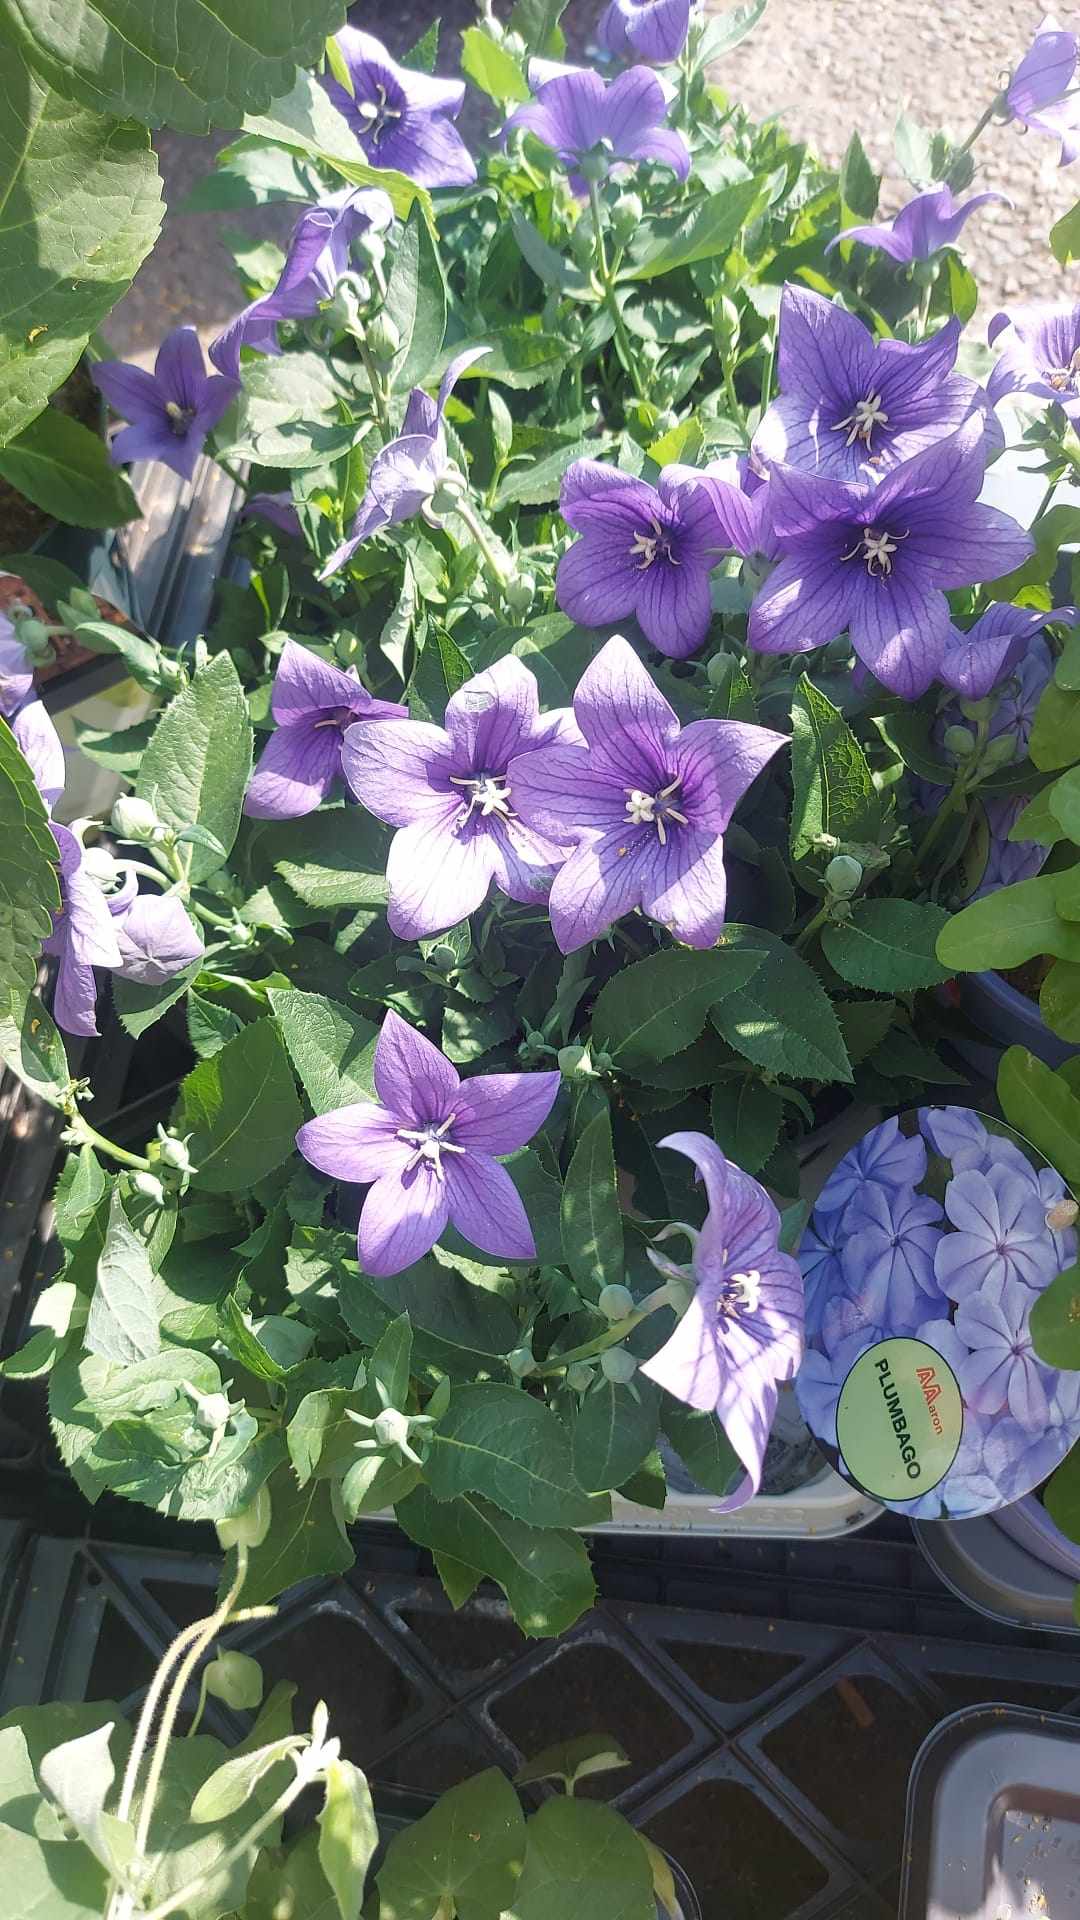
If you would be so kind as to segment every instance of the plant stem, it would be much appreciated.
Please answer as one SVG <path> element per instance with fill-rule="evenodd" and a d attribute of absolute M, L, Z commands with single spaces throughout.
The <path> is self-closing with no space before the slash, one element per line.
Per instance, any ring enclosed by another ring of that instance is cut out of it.
<path fill-rule="evenodd" d="M 483 525 L 470 502 L 464 497 L 454 502 L 454 511 L 463 522 L 481 553 L 488 571 L 497 587 L 501 590 L 506 586 L 508 576 L 506 566 L 495 551 L 489 531 Z"/>
<path fill-rule="evenodd" d="M 793 951 L 801 951 L 810 941 L 818 931 L 829 920 L 830 903 L 826 902 L 815 912 L 792 943 Z"/>
<path fill-rule="evenodd" d="M 384 381 L 365 340 L 356 335 L 356 341 L 361 359 L 366 371 L 373 402 L 385 443 L 391 438 L 391 428 Z"/>
<path fill-rule="evenodd" d="M 945 826 L 965 797 L 967 788 L 965 773 L 960 771 L 922 839 L 913 852 L 913 871 L 917 872 L 936 843 Z"/>
<path fill-rule="evenodd" d="M 1033 528 L 1047 510 L 1057 489 L 1059 483 L 1056 479 L 1049 482 L 1039 507 L 1030 524 Z"/>
<path fill-rule="evenodd" d="M 214 1880 L 251 1849 L 266 1831 L 279 1820 L 310 1783 L 310 1774 L 299 1767 L 296 1776 L 290 1785 L 244 1835 L 214 1861 L 212 1870 Z M 207 1884 L 208 1875 L 204 1873 L 193 1878 L 144 1915 L 140 1920 L 166 1920 L 166 1916 L 191 1905 Z"/>
<path fill-rule="evenodd" d="M 953 162 L 970 149 L 997 112 L 1002 96 L 997 94 L 975 124 L 965 140 L 953 153 Z"/>
<path fill-rule="evenodd" d="M 71 1115 L 70 1130 L 79 1136 L 80 1143 L 95 1146 L 124 1166 L 141 1171 L 150 1171 L 151 1163 L 147 1158 L 124 1149 L 96 1130 L 81 1112 L 76 1112 Z"/>
<path fill-rule="evenodd" d="M 215 462 L 239 490 L 247 494 L 247 482 L 233 467 L 230 463 L 219 455 L 213 456 Z"/>
<path fill-rule="evenodd" d="M 634 1328 L 644 1320 L 654 1308 L 642 1307 L 610 1327 L 603 1333 L 573 1349 L 560 1353 L 557 1357 L 534 1368 L 529 1378 L 549 1376 L 562 1372 L 570 1365 L 579 1361 L 589 1359 L 622 1342 Z"/>
<path fill-rule="evenodd" d="M 636 397 L 642 401 L 647 397 L 617 298 L 613 270 L 609 262 L 603 233 L 602 214 L 597 183 L 590 179 L 588 183 L 590 206 L 596 248 L 597 274 L 603 289 L 605 305 L 613 323 L 616 344 L 620 360 L 633 385 Z"/>
<path fill-rule="evenodd" d="M 739 426 L 745 440 L 747 436 L 741 407 L 735 390 L 733 372 L 729 354 L 721 351 L 720 357 L 726 397 L 734 423 Z"/>

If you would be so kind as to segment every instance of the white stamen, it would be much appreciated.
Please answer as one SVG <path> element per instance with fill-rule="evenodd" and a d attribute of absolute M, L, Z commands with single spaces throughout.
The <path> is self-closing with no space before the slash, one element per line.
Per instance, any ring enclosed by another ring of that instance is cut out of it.
<path fill-rule="evenodd" d="M 835 424 L 833 431 L 847 431 L 846 446 L 851 447 L 857 439 L 863 441 L 869 452 L 874 428 L 887 426 L 889 416 L 882 406 L 882 394 L 872 393 L 867 398 L 857 401 L 851 414 Z"/>
<path fill-rule="evenodd" d="M 670 804 L 670 797 L 678 792 L 680 781 L 676 779 L 654 796 L 636 788 L 623 790 L 627 793 L 625 808 L 631 824 L 638 825 L 650 824 L 655 826 L 661 847 L 667 844 L 667 824 L 673 822 L 684 826 L 689 824 L 687 816 Z"/>
<path fill-rule="evenodd" d="M 717 1302 L 718 1316 L 729 1317 L 739 1311 L 756 1312 L 760 1302 L 762 1283 L 760 1272 L 754 1268 L 745 1273 L 730 1274 L 725 1280 L 721 1294 Z"/>
<path fill-rule="evenodd" d="M 637 563 L 637 570 L 646 570 L 652 565 L 657 556 L 658 547 L 664 546 L 664 556 L 671 565 L 681 564 L 670 551 L 670 542 L 657 518 L 649 515 L 649 522 L 653 529 L 652 536 L 640 531 L 635 534 L 629 550 L 632 556 L 643 556 Z"/>
<path fill-rule="evenodd" d="M 885 578 L 893 571 L 892 558 L 900 542 L 908 537 L 908 533 L 880 532 L 872 527 L 864 527 L 856 545 L 840 557 L 844 560 L 860 557 L 864 559 L 870 577 Z"/>
<path fill-rule="evenodd" d="M 1049 370 L 1046 376 L 1048 383 L 1057 391 L 1077 391 L 1077 376 L 1080 371 L 1080 347 L 1072 354 L 1067 367 Z"/>
<path fill-rule="evenodd" d="M 502 819 L 515 818 L 510 802 L 511 788 L 504 775 L 484 775 L 474 777 L 449 776 L 450 783 L 463 789 L 468 795 L 467 804 L 453 826 L 455 832 L 460 831 L 471 817 L 474 809 L 478 809 L 483 819 L 495 817 Z"/>
<path fill-rule="evenodd" d="M 423 1161 L 431 1167 L 437 1180 L 443 1181 L 445 1177 L 441 1156 L 445 1153 L 463 1154 L 468 1150 L 452 1143 L 444 1137 L 455 1122 L 456 1115 L 452 1114 L 437 1127 L 431 1126 L 420 1129 L 398 1129 L 396 1137 L 416 1148 L 402 1171 L 409 1172 Z"/>

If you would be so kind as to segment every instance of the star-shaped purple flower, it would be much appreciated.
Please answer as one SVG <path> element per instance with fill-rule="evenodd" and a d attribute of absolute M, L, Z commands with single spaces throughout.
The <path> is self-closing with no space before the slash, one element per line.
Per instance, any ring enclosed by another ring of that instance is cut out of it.
<path fill-rule="evenodd" d="M 42 701 L 35 696 L 25 700 L 9 721 L 16 742 L 31 771 L 42 798 L 50 812 L 63 792 L 66 779 L 66 766 L 63 746 L 55 726 Z"/>
<path fill-rule="evenodd" d="M 548 910 L 556 940 L 564 953 L 576 950 L 602 935 L 621 916 L 639 906 L 691 947 L 713 945 L 724 923 L 726 895 L 722 840 L 738 800 L 788 738 L 770 730 L 740 722 L 704 719 L 683 727 L 625 639 L 615 635 L 581 676 L 574 698 L 574 712 L 586 746 L 561 745 L 515 758 L 509 776 L 517 810 L 527 824 L 553 841 L 574 847 L 553 882 Z"/>
<path fill-rule="evenodd" d="M 247 305 L 212 342 L 209 351 L 213 364 L 231 380 L 239 380 L 241 348 L 245 345 L 270 356 L 281 353 L 276 329 L 281 320 L 309 318 L 333 295 L 339 279 L 348 268 L 354 239 L 368 230 L 382 232 L 393 222 L 393 206 L 387 195 L 377 188 L 346 188 L 305 209 L 293 227 L 282 272 L 274 289 Z"/>
<path fill-rule="evenodd" d="M 776 551 L 769 509 L 770 498 L 767 478 L 755 469 L 747 454 L 726 454 L 698 469 L 677 462 L 665 470 L 674 482 L 699 485 L 710 494 L 722 530 L 724 548 L 745 558 L 775 559 Z"/>
<path fill-rule="evenodd" d="M 1004 94 L 1010 117 L 1030 129 L 1061 140 L 1060 166 L 1071 164 L 1080 152 L 1080 101 L 1075 90 L 1078 49 L 1077 36 L 1062 29 L 1054 15 L 1046 15 L 1039 27 L 1031 47 L 1017 68 Z"/>
<path fill-rule="evenodd" d="M 328 73 L 323 83 L 331 100 L 347 121 L 373 167 L 399 170 L 421 186 L 433 188 L 467 185 L 477 178 L 474 161 L 453 123 L 464 104 L 465 85 L 397 64 L 376 37 L 347 25 L 334 36 L 352 80 L 352 94 Z"/>
<path fill-rule="evenodd" d="M 676 59 L 684 47 L 688 37 L 692 0 L 610 0 L 597 26 L 597 40 L 612 56 L 629 60 L 635 58 L 654 64 L 666 64 Z"/>
<path fill-rule="evenodd" d="M 667 98 L 657 77 L 645 66 L 631 67 L 609 84 L 591 69 L 566 69 L 547 78 L 546 62 L 530 62 L 529 76 L 535 98 L 512 113 L 503 129 L 504 137 L 513 131 L 528 131 L 555 153 L 569 172 L 571 189 L 582 198 L 589 190 L 580 168 L 585 155 L 593 156 L 611 171 L 616 165 L 654 161 L 670 168 L 680 182 L 688 177 L 691 157 L 682 136 L 666 126 Z"/>
<path fill-rule="evenodd" d="M 1040 1432 L 1047 1426 L 1055 1374 L 1037 1360 L 1030 1335 L 1029 1319 L 1033 1296 L 1029 1288 L 1017 1280 L 1005 1281 L 996 1300 L 977 1293 L 961 1302 L 955 1317 L 955 1332 L 971 1351 L 955 1371 L 965 1397 L 979 1414 L 990 1416 L 1007 1411 L 1028 1432 Z"/>
<path fill-rule="evenodd" d="M 935 1272 L 941 1290 L 954 1302 L 965 1303 L 976 1293 L 996 1305 L 1008 1283 L 1016 1282 L 1039 1292 L 1058 1274 L 1057 1252 L 1046 1218 L 1046 1205 L 1030 1170 L 1026 1178 L 1008 1166 L 990 1165 L 984 1173 L 968 1167 L 955 1174 L 945 1188 L 945 1210 L 956 1231 L 942 1235 L 935 1252 Z"/>
<path fill-rule="evenodd" d="M 990 345 L 1000 342 L 1001 350 L 987 380 L 987 391 L 994 406 L 1007 394 L 1025 393 L 1060 406 L 1074 424 L 1080 421 L 1080 303 L 1072 306 L 1037 304 L 996 312 L 986 332 Z"/>
<path fill-rule="evenodd" d="M 1071 626 L 1080 620 L 1080 610 L 1073 606 L 1065 606 L 1047 611 L 1016 606 L 1009 603 L 993 603 L 965 634 L 950 624 L 940 671 L 940 681 L 966 699 L 974 701 L 983 698 L 1019 667 L 1027 652 L 1031 638 L 1049 624 L 1063 623 Z"/>
<path fill-rule="evenodd" d="M 953 372 L 961 331 L 955 318 L 931 338 L 914 346 L 895 339 L 877 342 L 855 316 L 825 297 L 789 282 L 781 299 L 778 365 L 781 395 L 767 410 L 753 439 L 752 456 L 760 467 L 778 461 L 852 481 L 872 480 L 954 431 L 986 398 L 974 382 Z"/>
<path fill-rule="evenodd" d="M 89 1036 L 98 1034 L 95 1013 L 97 985 L 93 969 L 97 966 L 118 968 L 121 958 L 114 921 L 101 890 L 85 869 L 83 847 L 66 826 L 50 823 L 59 852 L 60 909 L 53 915 L 52 931 L 44 943 L 43 952 L 58 959 L 53 998 L 53 1011 L 56 1023 L 68 1033 Z"/>
<path fill-rule="evenodd" d="M 563 742 L 580 739 L 568 710 L 540 716 L 536 677 L 514 656 L 508 655 L 461 686 L 447 703 L 444 728 L 412 720 L 368 721 L 349 727 L 344 739 L 343 768 L 352 791 L 373 814 L 398 828 L 387 859 L 388 921 L 393 932 L 406 939 L 423 938 L 458 923 L 481 905 L 493 884 L 512 899 L 528 904 L 543 903 L 566 849 L 521 819 L 511 762 L 535 748 L 545 760 Z"/>
<path fill-rule="evenodd" d="M 776 464 L 770 480 L 771 516 L 783 556 L 750 607 L 748 644 L 763 652 L 798 653 L 826 644 L 847 629 L 859 660 L 891 691 L 912 699 L 924 692 L 938 672 L 951 625 L 944 590 L 1009 573 L 1033 552 L 1033 540 L 1011 517 L 978 503 L 984 473 L 983 420 L 973 414 L 956 432 L 894 468 L 879 483 L 862 486 Z"/>
<path fill-rule="evenodd" d="M 881 250 L 903 265 L 929 258 L 943 248 L 954 245 L 963 226 L 973 213 L 986 204 L 996 201 L 1011 205 L 1006 196 L 994 190 L 974 195 L 963 203 L 957 203 L 947 185 L 916 196 L 889 222 L 858 225 L 846 228 L 828 244 L 827 252 L 844 241 L 857 241 Z"/>
<path fill-rule="evenodd" d="M 120 953 L 120 964 L 116 970 L 125 978 L 142 985 L 160 985 L 203 957 L 204 944 L 177 894 L 138 894 L 116 920 L 116 935 Z"/>
<path fill-rule="evenodd" d="M 942 1209 L 934 1199 L 907 1189 L 890 1193 L 879 1184 L 867 1187 L 841 1257 L 845 1284 L 852 1297 L 859 1296 L 870 1319 L 894 1326 L 899 1319 L 911 1322 L 931 1311 L 942 1295 L 935 1278 L 934 1255 L 942 1233 Z"/>
<path fill-rule="evenodd" d="M 342 748 L 346 729 L 360 721 L 408 719 L 407 707 L 374 698 L 352 673 L 345 671 L 292 640 L 285 641 L 272 685 L 271 708 L 276 726 L 260 756 L 245 795 L 244 810 L 250 817 L 283 819 L 307 814 L 327 798 L 342 773 Z"/>
<path fill-rule="evenodd" d="M 892 1116 L 867 1132 L 841 1159 L 829 1177 L 815 1204 L 815 1223 L 820 1230 L 820 1217 L 835 1213 L 853 1203 L 860 1203 L 870 1189 L 877 1188 L 887 1195 L 896 1195 L 916 1188 L 925 1176 L 927 1161 L 925 1145 L 917 1135 L 909 1136 L 902 1132 L 896 1117 Z"/>
<path fill-rule="evenodd" d="M 421 387 L 412 389 L 400 434 L 385 445 L 373 459 L 367 475 L 366 489 L 348 536 L 326 561 L 318 577 L 323 581 L 341 568 L 359 545 L 387 526 L 401 523 L 422 512 L 445 477 L 454 471 L 447 449 L 444 426 L 444 410 L 454 386 L 466 368 L 491 350 L 487 346 L 462 350 L 448 365 L 440 383 L 437 400 L 433 401 Z"/>
<path fill-rule="evenodd" d="M 109 456 L 115 465 L 143 459 L 160 461 L 186 480 L 190 480 L 206 439 L 237 393 L 237 383 L 220 373 L 207 374 L 198 334 L 193 326 L 180 326 L 171 331 L 157 352 L 154 373 L 120 361 L 101 361 L 90 365 L 91 376 L 113 410 L 131 423 L 112 439 Z"/>
<path fill-rule="evenodd" d="M 561 1083 L 558 1071 L 474 1076 L 465 1082 L 441 1052 L 391 1010 L 385 1017 L 375 1053 L 374 1076 L 379 1102 L 351 1105 L 308 1121 L 297 1133 L 298 1148 L 311 1165 L 341 1181 L 371 1184 L 358 1221 L 358 1255 L 362 1271 L 380 1278 L 406 1269 L 428 1252 L 451 1222 L 470 1243 L 495 1256 L 514 1261 L 535 1259 L 535 1244 L 527 1216 L 511 1177 L 493 1156 L 510 1154 L 527 1143 L 547 1119 Z"/>
<path fill-rule="evenodd" d="M 584 626 L 600 626 L 633 614 L 650 642 L 669 657 L 684 658 L 703 643 L 711 618 L 709 577 L 720 556 L 732 546 L 712 493 L 690 469 L 663 469 L 655 486 L 591 459 L 582 459 L 571 464 L 562 482 L 559 508 L 568 525 L 582 536 L 562 555 L 556 574 L 556 597 L 562 610 Z"/>
<path fill-rule="evenodd" d="M 712 1140 L 696 1131 L 669 1135 L 659 1143 L 691 1159 L 707 1191 L 707 1221 L 694 1239 L 691 1272 L 696 1292 L 669 1340 L 640 1371 L 679 1400 L 700 1411 L 715 1412 L 747 1474 L 735 1492 L 717 1510 L 730 1511 L 742 1506 L 758 1491 L 765 1451 L 776 1408 L 779 1383 L 792 1377 L 801 1358 L 803 1338 L 803 1286 L 797 1261 L 779 1249 L 780 1218 L 763 1187 L 724 1157 Z"/>
<path fill-rule="evenodd" d="M 290 492 L 283 490 L 279 492 L 258 492 L 249 496 L 239 516 L 240 520 L 254 516 L 265 520 L 287 535 L 299 537 L 302 531 L 299 515 Z"/>

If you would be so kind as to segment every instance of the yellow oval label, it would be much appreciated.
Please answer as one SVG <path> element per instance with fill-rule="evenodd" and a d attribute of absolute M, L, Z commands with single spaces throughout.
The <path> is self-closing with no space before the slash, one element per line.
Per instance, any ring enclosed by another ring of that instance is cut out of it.
<path fill-rule="evenodd" d="M 938 1485 L 950 1469 L 958 1451 L 963 1431 L 963 1402 L 956 1376 L 941 1354 L 927 1343 L 907 1336 L 878 1341 L 857 1358 L 845 1378 L 837 1405 L 837 1441 L 847 1471 L 867 1493 L 886 1502 L 915 1501 Z"/>

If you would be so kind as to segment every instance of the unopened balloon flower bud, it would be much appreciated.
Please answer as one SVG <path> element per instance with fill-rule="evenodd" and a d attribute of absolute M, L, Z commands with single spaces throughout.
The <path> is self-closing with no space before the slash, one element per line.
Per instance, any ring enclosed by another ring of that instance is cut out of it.
<path fill-rule="evenodd" d="M 133 795 L 126 795 L 118 798 L 112 807 L 111 823 L 114 830 L 120 838 L 145 844 L 151 843 L 161 828 L 161 823 L 154 807 L 148 802 Z"/>
<path fill-rule="evenodd" d="M 372 226 L 354 237 L 353 250 L 356 255 L 374 267 L 380 267 L 385 259 L 386 247 L 383 235 Z"/>
<path fill-rule="evenodd" d="M 375 1439 L 380 1446 L 401 1448 L 409 1442 L 409 1416 L 398 1410 L 388 1407 L 375 1418 L 373 1430 Z"/>
<path fill-rule="evenodd" d="M 159 1127 L 159 1158 L 164 1164 L 177 1171 L 188 1173 L 194 1171 L 189 1154 L 186 1139 L 168 1133 Z"/>
<path fill-rule="evenodd" d="M 386 312 L 376 314 L 367 327 L 365 337 L 368 346 L 376 362 L 381 365 L 388 365 L 394 358 L 400 347 L 401 341 L 399 329 Z"/>
<path fill-rule="evenodd" d="M 159 1207 L 165 1205 L 165 1194 L 163 1185 L 159 1178 L 149 1171 L 139 1170 L 132 1175 L 132 1188 L 141 1198 Z"/>
<path fill-rule="evenodd" d="M 998 771 L 1020 757 L 1017 740 L 1010 732 L 998 736 L 988 742 L 983 750 L 981 758 L 981 770 L 987 773 Z"/>
<path fill-rule="evenodd" d="M 629 1289 L 622 1284 L 607 1284 L 601 1291 L 597 1303 L 600 1312 L 611 1322 L 617 1322 L 634 1311 L 634 1298 Z"/>
<path fill-rule="evenodd" d="M 560 1048 L 557 1055 L 558 1068 L 564 1077 L 592 1077 L 593 1069 L 589 1047 L 575 1044 Z"/>
<path fill-rule="evenodd" d="M 643 206 L 640 198 L 635 192 L 627 192 L 620 195 L 613 206 L 611 220 L 614 238 L 619 245 L 625 247 L 634 236 L 643 218 Z"/>
<path fill-rule="evenodd" d="M 580 1361 L 572 1364 L 567 1368 L 566 1377 L 566 1383 L 568 1387 L 577 1392 L 585 1392 L 592 1383 L 594 1375 L 593 1367 L 589 1363 Z"/>
<path fill-rule="evenodd" d="M 86 849 L 83 859 L 83 869 L 106 894 L 114 890 L 120 877 L 120 869 L 113 857 L 104 846 L 96 846 Z"/>
<path fill-rule="evenodd" d="M 532 605 L 536 589 L 535 579 L 530 573 L 522 571 L 513 576 L 505 585 L 504 596 L 509 612 L 523 619 L 527 615 Z"/>
<path fill-rule="evenodd" d="M 826 868 L 824 877 L 826 886 L 833 895 L 842 898 L 849 897 L 855 893 L 863 880 L 864 872 L 862 864 L 852 856 L 840 854 L 833 857 Z"/>
<path fill-rule="evenodd" d="M 468 485 L 464 477 L 452 463 L 448 463 L 432 492 L 426 505 L 425 512 L 429 518 L 437 520 L 455 512 L 459 501 L 468 492 Z"/>
<path fill-rule="evenodd" d="M 944 749 L 958 759 L 968 759 L 974 751 L 976 743 L 974 734 L 967 728 L 959 725 L 951 725 L 944 731 L 943 742 Z"/>
<path fill-rule="evenodd" d="M 612 156 L 609 142 L 602 139 L 591 149 L 580 156 L 578 160 L 578 172 L 585 181 L 598 184 L 606 178 L 611 168 Z"/>
<path fill-rule="evenodd" d="M 512 1351 L 507 1357 L 507 1364 L 512 1374 L 517 1378 L 525 1378 L 535 1370 L 537 1363 L 529 1347 L 522 1346 Z"/>
<path fill-rule="evenodd" d="M 158 660 L 157 667 L 158 678 L 163 691 L 178 691 L 185 683 L 185 672 L 181 663 L 162 653 Z"/>
<path fill-rule="evenodd" d="M 16 637 L 32 664 L 39 665 L 49 664 L 55 657 L 48 631 L 44 624 L 33 616 L 19 616 L 15 622 Z"/>
<path fill-rule="evenodd" d="M 604 1352 L 600 1357 L 600 1366 L 605 1377 L 614 1384 L 629 1384 L 633 1379 L 639 1366 L 637 1360 L 623 1348 L 613 1348 Z"/>

